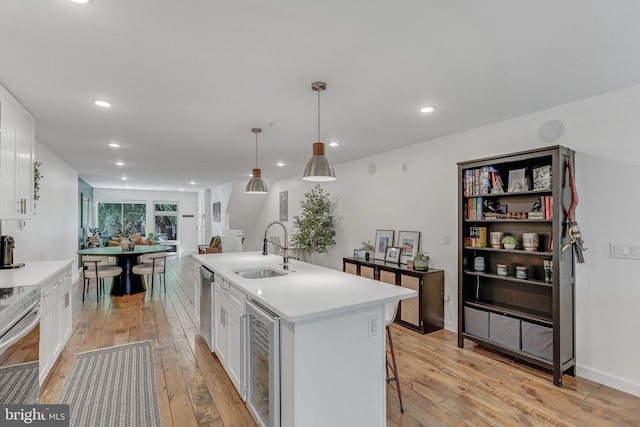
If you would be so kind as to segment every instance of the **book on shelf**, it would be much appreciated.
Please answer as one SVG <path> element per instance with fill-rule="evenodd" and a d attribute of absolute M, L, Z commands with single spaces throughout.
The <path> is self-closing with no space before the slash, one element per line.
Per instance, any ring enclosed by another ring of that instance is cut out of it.
<path fill-rule="evenodd" d="M 484 166 L 484 167 L 472 169 L 468 169 L 464 171 L 463 186 L 464 195 L 468 197 L 485 194 L 489 194 L 494 186 L 501 181 L 497 170 L 491 166 Z"/>
<path fill-rule="evenodd" d="M 549 284 L 552 280 L 553 274 L 553 260 L 551 259 L 545 259 L 544 261 L 543 259 L 544 279 L 546 283 L 547 281 Z"/>
<path fill-rule="evenodd" d="M 475 226 L 470 228 L 470 246 L 479 247 L 487 247 L 487 227 L 479 227 Z"/>

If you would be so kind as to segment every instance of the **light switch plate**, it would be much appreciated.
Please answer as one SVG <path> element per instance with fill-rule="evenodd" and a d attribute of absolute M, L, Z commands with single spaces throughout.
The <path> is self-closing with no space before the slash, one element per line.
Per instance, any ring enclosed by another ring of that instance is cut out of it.
<path fill-rule="evenodd" d="M 640 260 L 640 244 L 626 243 L 610 243 L 610 258 L 625 259 L 631 259 Z"/>

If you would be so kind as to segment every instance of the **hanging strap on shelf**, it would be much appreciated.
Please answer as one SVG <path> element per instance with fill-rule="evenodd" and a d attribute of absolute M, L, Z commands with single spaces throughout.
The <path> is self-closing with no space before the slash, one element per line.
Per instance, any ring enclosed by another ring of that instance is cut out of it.
<path fill-rule="evenodd" d="M 575 209 L 578 204 L 579 200 L 575 184 L 573 161 L 574 156 L 570 155 L 568 162 L 569 186 L 571 190 L 571 194 L 572 198 L 571 203 L 567 212 L 567 226 L 568 228 L 567 233 L 570 239 L 570 240 L 562 249 L 563 252 L 570 247 L 573 246 L 576 253 L 578 263 L 584 263 L 584 259 L 583 252 L 587 250 L 584 246 L 584 244 L 578 224 L 575 218 Z"/>

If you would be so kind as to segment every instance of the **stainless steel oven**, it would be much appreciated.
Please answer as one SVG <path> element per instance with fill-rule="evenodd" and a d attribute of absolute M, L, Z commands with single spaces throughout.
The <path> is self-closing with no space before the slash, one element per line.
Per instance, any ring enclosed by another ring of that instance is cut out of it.
<path fill-rule="evenodd" d="M 37 286 L 30 286 L 6 288 L 0 288 L 0 355 L 6 349 L 31 331 L 36 326 L 40 319 L 40 288 Z"/>
<path fill-rule="evenodd" d="M 273 427 L 280 426 L 280 327 L 279 318 L 273 313 L 255 301 L 246 301 L 248 319 L 248 392 L 247 405 L 250 412 L 261 427 Z"/>

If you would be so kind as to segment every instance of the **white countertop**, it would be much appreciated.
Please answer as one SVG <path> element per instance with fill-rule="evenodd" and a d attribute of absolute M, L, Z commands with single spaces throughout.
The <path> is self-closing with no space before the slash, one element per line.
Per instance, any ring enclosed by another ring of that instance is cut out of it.
<path fill-rule="evenodd" d="M 258 301 L 286 321 L 293 323 L 331 315 L 418 296 L 416 291 L 295 260 L 291 261 L 288 275 L 261 279 L 245 279 L 232 271 L 245 268 L 262 267 L 273 268 L 282 271 L 282 257 L 274 255 L 263 256 L 260 252 L 237 252 L 231 253 L 193 255 L 194 259 L 204 265 L 241 289 L 251 298 Z"/>
<path fill-rule="evenodd" d="M 54 261 L 46 261 L 26 262 L 24 267 L 16 269 L 8 269 L 0 270 L 0 288 L 19 287 L 24 286 L 37 285 L 45 281 L 71 262 L 71 260 L 58 260 Z"/>

